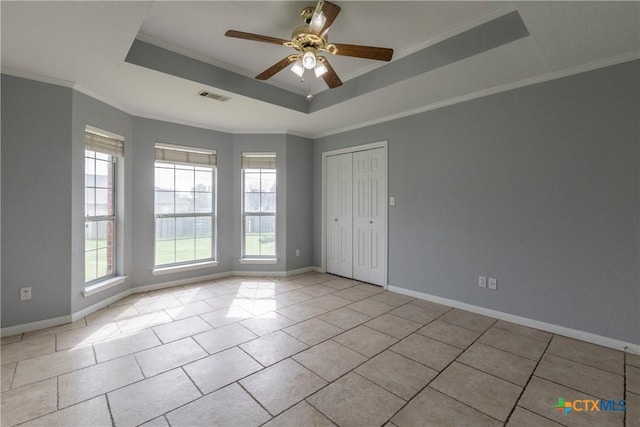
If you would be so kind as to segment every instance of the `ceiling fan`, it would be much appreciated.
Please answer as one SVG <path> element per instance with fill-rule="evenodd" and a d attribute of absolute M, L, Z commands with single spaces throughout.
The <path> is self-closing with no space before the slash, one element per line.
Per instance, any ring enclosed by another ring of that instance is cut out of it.
<path fill-rule="evenodd" d="M 291 40 L 282 39 L 234 30 L 226 31 L 225 36 L 280 45 L 293 48 L 298 52 L 286 57 L 256 76 L 260 80 L 266 80 L 293 63 L 291 70 L 302 79 L 305 71 L 313 69 L 316 77 L 322 77 L 329 88 L 335 88 L 343 84 L 325 56 L 319 55 L 324 52 L 334 55 L 346 56 L 386 61 L 391 61 L 394 49 L 358 45 L 329 43 L 326 34 L 340 12 L 340 7 L 328 1 L 319 0 L 315 7 L 311 6 L 302 9 L 301 16 L 305 24 L 293 30 Z"/>

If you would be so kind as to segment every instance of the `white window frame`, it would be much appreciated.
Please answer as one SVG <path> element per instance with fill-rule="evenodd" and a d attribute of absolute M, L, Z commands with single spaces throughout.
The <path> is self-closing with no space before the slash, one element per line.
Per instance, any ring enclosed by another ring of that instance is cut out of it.
<path fill-rule="evenodd" d="M 244 152 L 241 156 L 241 252 L 241 256 L 240 263 L 245 264 L 251 263 L 258 264 L 270 264 L 277 263 L 277 252 L 278 248 L 277 241 L 278 232 L 277 221 L 277 206 L 278 192 L 277 169 L 277 155 L 273 152 Z M 247 169 L 254 170 L 266 170 L 273 169 L 276 179 L 276 189 L 275 193 L 276 199 L 275 203 L 276 207 L 274 212 L 247 212 L 245 209 L 245 172 Z M 273 217 L 274 225 L 274 255 L 255 255 L 246 253 L 246 240 L 245 236 L 246 230 L 246 216 Z M 248 158 L 258 159 L 263 157 L 265 168 L 245 168 L 245 164 Z"/>
<path fill-rule="evenodd" d="M 156 143 L 156 158 L 154 164 L 154 173 L 158 163 L 198 167 L 211 167 L 212 179 L 211 187 L 212 205 L 211 212 L 175 213 L 155 213 L 155 190 L 154 194 L 154 266 L 152 270 L 153 275 L 173 273 L 218 265 L 217 256 L 217 162 L 216 150 L 206 149 L 195 147 L 163 143 Z M 211 217 L 211 258 L 197 258 L 190 260 L 170 263 L 158 264 L 157 255 L 157 247 L 156 224 L 158 219 L 169 218 L 197 218 L 201 217 Z M 174 188 L 173 193 L 179 192 Z"/>
<path fill-rule="evenodd" d="M 97 189 L 97 185 L 95 181 L 93 186 L 87 188 L 86 179 L 86 160 L 92 158 L 87 156 L 87 152 L 99 153 L 111 156 L 111 174 L 112 180 L 111 185 L 112 189 L 111 204 L 111 215 L 87 215 L 86 208 L 86 199 L 83 204 L 85 211 L 85 227 L 92 223 L 96 224 L 106 221 L 111 222 L 111 272 L 105 275 L 86 281 L 86 255 L 87 251 L 86 244 L 86 234 L 83 240 L 84 254 L 84 258 L 83 262 L 85 274 L 85 289 L 95 287 L 103 282 L 113 280 L 117 275 L 118 268 L 117 259 L 117 249 L 118 245 L 117 226 L 118 221 L 117 214 L 118 182 L 117 178 L 118 170 L 117 164 L 118 158 L 122 156 L 124 151 L 124 142 L 122 137 L 118 137 L 108 132 L 87 126 L 85 130 L 84 165 L 85 175 L 84 193 L 86 198 L 86 191 L 88 188 Z M 95 163 L 99 160 L 93 157 L 95 172 Z"/>

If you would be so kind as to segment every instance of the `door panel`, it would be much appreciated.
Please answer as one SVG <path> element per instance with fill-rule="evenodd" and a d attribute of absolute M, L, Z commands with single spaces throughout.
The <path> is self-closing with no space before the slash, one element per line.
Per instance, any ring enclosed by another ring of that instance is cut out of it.
<path fill-rule="evenodd" d="M 335 157 L 328 157 L 326 164 L 326 201 L 327 205 L 326 210 L 327 225 L 326 223 L 327 237 L 326 241 L 327 247 L 326 253 L 327 261 L 327 270 L 328 272 L 337 274 L 339 262 L 340 229 L 337 222 L 338 210 L 340 206 L 339 201 L 339 163 Z"/>
<path fill-rule="evenodd" d="M 370 169 L 369 173 L 370 185 L 370 261 L 369 282 L 383 286 L 386 282 L 387 273 L 386 269 L 387 251 L 386 231 L 387 223 L 387 175 L 386 168 L 387 162 L 385 149 L 381 148 L 368 151 L 370 162 Z"/>
<path fill-rule="evenodd" d="M 352 219 L 353 211 L 352 170 L 353 166 L 351 153 L 327 157 L 327 187 L 327 272 L 350 278 L 353 276 L 353 229 Z"/>
<path fill-rule="evenodd" d="M 370 202 L 369 185 L 369 174 L 368 155 L 366 151 L 353 153 L 354 173 L 353 171 L 354 194 L 354 216 L 353 220 L 354 228 L 354 245 L 355 249 L 354 258 L 355 262 L 353 268 L 354 278 L 358 280 L 368 281 L 370 267 L 369 234 L 369 206 Z"/>
<path fill-rule="evenodd" d="M 387 273 L 387 246 L 386 235 L 387 213 L 386 203 L 387 193 L 386 149 L 380 148 L 326 157 L 327 245 L 327 272 L 379 285 L 385 285 Z"/>
<path fill-rule="evenodd" d="M 386 281 L 386 241 L 385 237 L 386 229 L 386 158 L 384 148 L 354 152 L 354 204 L 354 230 L 358 230 L 354 235 L 356 252 L 355 257 L 358 261 L 354 266 L 354 278 L 365 282 L 384 285 Z"/>

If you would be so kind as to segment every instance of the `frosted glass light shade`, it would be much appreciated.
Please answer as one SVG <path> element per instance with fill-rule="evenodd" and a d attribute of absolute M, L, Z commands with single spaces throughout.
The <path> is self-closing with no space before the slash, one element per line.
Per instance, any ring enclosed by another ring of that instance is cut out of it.
<path fill-rule="evenodd" d="M 312 69 L 315 67 L 316 63 L 316 58 L 314 53 L 309 51 L 303 55 L 302 59 L 302 63 L 305 69 Z"/>
<path fill-rule="evenodd" d="M 297 60 L 291 67 L 291 71 L 295 73 L 298 77 L 302 77 L 304 73 L 305 68 L 303 66 L 302 60 Z"/>
<path fill-rule="evenodd" d="M 324 63 L 320 61 L 318 61 L 317 65 L 314 70 L 314 71 L 316 78 L 318 78 L 325 74 L 328 70 Z"/>

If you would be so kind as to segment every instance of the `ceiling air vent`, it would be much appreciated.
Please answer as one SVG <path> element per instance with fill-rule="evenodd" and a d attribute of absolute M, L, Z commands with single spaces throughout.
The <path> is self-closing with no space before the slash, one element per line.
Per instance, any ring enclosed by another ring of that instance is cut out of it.
<path fill-rule="evenodd" d="M 199 96 L 210 98 L 221 102 L 228 102 L 231 98 L 227 96 L 222 95 L 210 92 L 205 90 L 201 90 L 198 94 L 199 94 Z"/>

